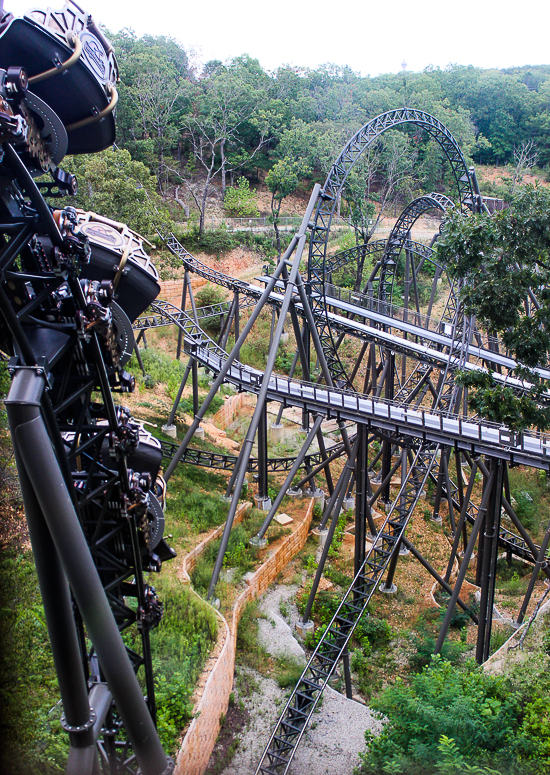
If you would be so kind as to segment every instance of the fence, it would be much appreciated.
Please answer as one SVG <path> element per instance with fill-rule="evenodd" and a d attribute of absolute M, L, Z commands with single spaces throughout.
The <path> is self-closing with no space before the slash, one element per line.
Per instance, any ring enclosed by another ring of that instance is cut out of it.
<path fill-rule="evenodd" d="M 219 218 L 209 217 L 205 218 L 204 226 L 205 230 L 214 230 L 220 228 L 225 228 L 230 232 L 234 231 L 269 232 L 273 230 L 272 219 L 268 216 L 252 218 Z M 278 223 L 280 231 L 295 231 L 301 224 L 302 216 L 280 216 Z M 441 223 L 441 219 L 431 217 L 429 218 L 420 218 L 416 224 L 416 228 L 436 233 Z M 374 234 L 380 236 L 387 236 L 395 222 L 395 218 L 384 218 L 377 224 Z M 342 230 L 352 229 L 353 225 L 349 219 L 335 214 L 331 223 L 331 229 Z M 370 230 L 373 223 L 372 219 L 368 225 Z"/>

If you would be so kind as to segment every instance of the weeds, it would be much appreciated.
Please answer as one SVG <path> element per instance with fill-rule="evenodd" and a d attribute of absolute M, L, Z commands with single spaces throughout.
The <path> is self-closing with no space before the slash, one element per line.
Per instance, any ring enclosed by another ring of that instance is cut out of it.
<path fill-rule="evenodd" d="M 279 687 L 284 688 L 291 686 L 295 686 L 304 669 L 304 665 L 296 660 L 291 658 L 286 657 L 277 659 L 276 664 L 276 669 L 277 673 L 276 678 Z"/>

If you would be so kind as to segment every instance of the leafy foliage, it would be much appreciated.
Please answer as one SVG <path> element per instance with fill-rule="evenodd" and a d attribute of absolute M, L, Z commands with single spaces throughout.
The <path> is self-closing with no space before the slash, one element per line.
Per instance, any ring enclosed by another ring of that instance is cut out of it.
<path fill-rule="evenodd" d="M 529 389 L 519 395 L 506 385 L 497 384 L 491 372 L 461 372 L 458 381 L 472 389 L 469 394 L 472 408 L 488 419 L 503 423 L 517 431 L 534 425 L 543 430 L 550 428 L 550 410 L 543 398 L 545 384 L 533 369 L 546 366 L 550 353 L 550 193 L 539 187 L 525 186 L 516 193 L 509 208 L 493 216 L 482 214 L 465 218 L 456 211 L 451 213 L 442 237 L 437 244 L 438 256 L 455 276 L 463 280 L 462 296 L 467 311 L 472 314 L 493 334 L 499 334 L 505 346 L 517 360 L 516 375 L 532 383 Z M 532 292 L 538 303 L 533 305 L 529 315 L 525 314 L 525 305 Z"/>
<path fill-rule="evenodd" d="M 198 308 L 211 306 L 225 301 L 225 297 L 224 292 L 220 286 L 210 283 L 205 284 L 195 293 L 195 301 Z"/>
<path fill-rule="evenodd" d="M 188 588 L 167 577 L 160 577 L 161 581 L 157 585 L 161 597 L 165 602 L 165 613 L 159 627 L 152 631 L 151 637 L 157 706 L 157 724 L 160 737 L 165 750 L 174 753 L 182 729 L 191 718 L 192 710 L 191 696 L 194 686 L 217 634 L 217 619 L 212 609 L 195 597 Z"/>
<path fill-rule="evenodd" d="M 0 562 L 0 593 L 2 602 L 0 610 L 0 630 L 2 634 L 2 646 L 0 650 L 0 701 L 2 709 L 0 725 L 0 770 L 7 775 L 26 775 L 32 771 L 52 775 L 63 771 L 62 766 L 67 754 L 67 739 L 59 724 L 59 714 L 48 713 L 55 705 L 58 699 L 57 683 L 35 569 L 31 552 L 3 551 Z"/>
<path fill-rule="evenodd" d="M 110 148 L 100 153 L 87 156 L 76 156 L 66 160 L 64 164 L 70 172 L 76 174 L 79 184 L 79 192 L 74 201 L 75 205 L 87 211 L 92 211 L 128 225 L 140 233 L 146 235 L 154 234 L 156 226 L 171 226 L 171 222 L 156 191 L 157 180 L 143 162 L 133 160 L 127 150 Z"/>
<path fill-rule="evenodd" d="M 521 703 L 517 694 L 511 691 L 507 681 L 484 674 L 478 666 L 471 663 L 460 669 L 436 656 L 425 670 L 413 678 L 409 687 L 400 678 L 372 703 L 373 708 L 388 718 L 380 735 L 376 737 L 367 731 L 367 749 L 360 772 L 366 775 L 377 775 L 385 772 L 406 773 L 410 775 L 426 775 L 457 772 L 459 763 L 467 773 L 466 765 L 498 765 L 498 761 L 507 761 L 515 749 Z"/>
<path fill-rule="evenodd" d="M 224 205 L 226 212 L 231 215 L 238 217 L 254 217 L 258 215 L 258 209 L 255 197 L 254 192 L 250 190 L 250 185 L 248 179 L 244 177 L 240 177 L 236 186 L 229 188 L 225 194 Z"/>

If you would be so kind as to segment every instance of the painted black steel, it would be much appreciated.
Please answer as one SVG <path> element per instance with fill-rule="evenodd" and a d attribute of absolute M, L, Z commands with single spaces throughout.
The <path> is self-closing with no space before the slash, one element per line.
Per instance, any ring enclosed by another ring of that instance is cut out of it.
<path fill-rule="evenodd" d="M 127 410 L 115 404 L 114 395 L 132 390 L 133 378 L 123 369 L 134 348 L 132 320 L 143 312 L 158 292 L 157 273 L 141 249 L 142 239 L 119 224 L 66 207 L 54 212 L 45 200 L 33 177 L 50 172 L 61 194 L 69 178 L 57 166 L 67 148 L 74 153 L 98 150 L 113 143 L 114 117 L 107 111 L 90 122 L 85 119 L 114 100 L 117 63 L 111 48 L 91 18 L 75 6 L 24 19 L 8 19 L 0 30 L 0 68 L 25 65 L 34 76 L 70 44 L 74 49 L 73 65 L 61 79 L 56 69 L 33 82 L 37 95 L 21 98 L 0 75 L 3 123 L 0 163 L 0 350 L 8 357 L 13 383 L 6 403 L 64 711 L 62 722 L 71 742 L 66 772 L 81 775 L 108 773 L 168 775 L 174 764 L 163 752 L 155 726 L 155 699 L 148 633 L 162 617 L 162 605 L 143 576 L 175 555 L 161 537 L 165 518 L 155 494 L 162 455 L 160 445 L 140 429 Z M 78 37 L 82 32 L 97 48 L 97 58 L 104 60 L 106 82 L 93 71 Z M 120 633 L 135 626 L 141 653 L 126 648 Z M 112 242 L 100 239 L 108 228 L 115 234 Z"/>

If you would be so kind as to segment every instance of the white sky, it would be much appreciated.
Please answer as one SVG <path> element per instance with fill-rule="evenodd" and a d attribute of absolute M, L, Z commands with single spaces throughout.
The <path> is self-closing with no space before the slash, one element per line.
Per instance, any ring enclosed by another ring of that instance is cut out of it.
<path fill-rule="evenodd" d="M 514 0 L 491 2 L 484 0 L 442 0 L 438 3 L 416 3 L 411 0 L 383 0 L 304 3 L 293 0 L 209 0 L 185 2 L 177 0 L 78 0 L 78 4 L 114 32 L 129 26 L 140 36 L 147 33 L 172 36 L 188 48 L 193 46 L 201 62 L 247 54 L 258 59 L 265 69 L 272 70 L 285 64 L 314 68 L 326 62 L 348 66 L 365 76 L 399 71 L 404 60 L 411 71 L 420 71 L 430 64 L 444 68 L 449 63 L 501 68 L 517 65 L 550 63 L 550 3 L 546 0 L 531 0 L 524 5 Z M 19 15 L 31 6 L 28 0 L 4 0 L 4 8 Z M 51 5 L 60 9 L 63 0 Z"/>

